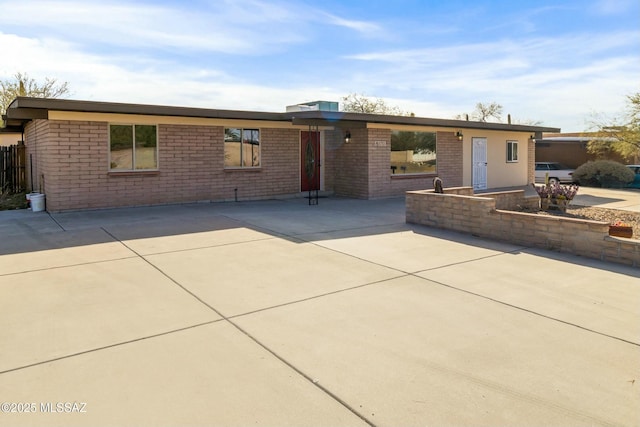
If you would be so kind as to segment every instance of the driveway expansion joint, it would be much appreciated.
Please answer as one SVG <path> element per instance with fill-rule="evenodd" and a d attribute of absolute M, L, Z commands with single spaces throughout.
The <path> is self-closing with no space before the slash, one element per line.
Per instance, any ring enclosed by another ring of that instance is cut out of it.
<path fill-rule="evenodd" d="M 451 285 L 421 276 L 416 276 L 412 274 L 412 276 L 425 280 L 435 284 L 468 294 L 490 301 L 521 311 L 553 321 L 567 325 L 592 333 L 616 340 L 638 347 L 640 347 L 640 344 L 626 339 L 601 332 L 570 322 L 541 313 L 522 307 L 487 296 Z"/>
<path fill-rule="evenodd" d="M 50 212 L 47 212 L 48 215 L 53 222 L 59 226 L 61 230 L 66 232 L 67 231 L 56 219 Z"/>
<path fill-rule="evenodd" d="M 108 349 L 122 346 L 138 342 L 160 337 L 204 326 L 223 321 L 223 318 L 218 319 L 187 326 L 180 328 L 154 334 L 120 342 L 111 344 L 104 346 L 86 350 L 53 358 L 21 366 L 0 371 L 0 375 L 33 367 L 76 357 Z"/>
<path fill-rule="evenodd" d="M 377 427 L 372 422 L 345 401 L 298 368 L 258 339 L 250 334 L 236 323 L 230 318 L 226 316 L 217 309 L 202 299 L 149 260 L 144 256 L 140 254 L 103 227 L 101 227 L 106 233 L 121 244 L 126 248 L 134 253 L 141 259 L 168 279 L 177 286 L 207 307 L 221 318 L 215 321 L 225 321 L 275 358 L 298 374 L 312 385 L 319 389 L 371 427 Z"/>

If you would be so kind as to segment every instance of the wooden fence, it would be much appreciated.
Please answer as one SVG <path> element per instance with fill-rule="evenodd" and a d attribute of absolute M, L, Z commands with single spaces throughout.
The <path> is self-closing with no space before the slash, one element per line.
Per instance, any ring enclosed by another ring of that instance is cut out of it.
<path fill-rule="evenodd" d="M 12 194 L 26 190 L 26 174 L 25 144 L 17 144 L 19 145 L 3 146 L 0 147 L 0 193 Z"/>

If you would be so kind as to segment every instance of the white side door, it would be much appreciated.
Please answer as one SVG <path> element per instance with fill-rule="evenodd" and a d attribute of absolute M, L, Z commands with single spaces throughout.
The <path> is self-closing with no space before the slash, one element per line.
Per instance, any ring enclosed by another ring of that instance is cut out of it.
<path fill-rule="evenodd" d="M 472 140 L 472 182 L 474 190 L 482 190 L 487 188 L 487 138 L 478 138 L 474 137 Z"/>

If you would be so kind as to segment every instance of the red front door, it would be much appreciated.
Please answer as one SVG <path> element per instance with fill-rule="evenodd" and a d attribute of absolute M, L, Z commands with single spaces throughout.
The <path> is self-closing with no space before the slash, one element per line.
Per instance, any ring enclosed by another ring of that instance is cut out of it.
<path fill-rule="evenodd" d="M 301 191 L 320 190 L 320 132 L 315 132 L 301 131 Z"/>

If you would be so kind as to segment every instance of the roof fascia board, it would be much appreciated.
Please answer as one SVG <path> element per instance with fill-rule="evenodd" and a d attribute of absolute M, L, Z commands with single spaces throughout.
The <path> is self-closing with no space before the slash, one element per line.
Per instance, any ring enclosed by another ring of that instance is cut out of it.
<path fill-rule="evenodd" d="M 12 118 L 13 110 L 32 109 L 102 113 L 134 114 L 139 115 L 188 117 L 274 121 L 279 122 L 286 121 L 299 124 L 319 123 L 323 126 L 355 127 L 362 123 L 364 128 L 371 124 L 431 126 L 436 127 L 464 129 L 480 129 L 527 132 L 539 133 L 544 132 L 561 132 L 558 128 L 485 122 L 475 122 L 463 120 L 457 120 L 426 118 L 418 117 L 323 111 L 318 110 L 298 112 L 281 113 L 207 109 L 199 108 L 99 102 L 91 101 L 19 97 L 14 100 L 8 109 L 8 117 Z"/>
<path fill-rule="evenodd" d="M 48 119 L 48 111 L 45 109 L 13 109 L 11 110 L 7 109 L 6 116 L 7 120 L 21 120 L 44 119 Z"/>
<path fill-rule="evenodd" d="M 233 110 L 222 110 L 186 107 L 163 106 L 142 104 L 131 104 L 57 99 L 35 98 L 17 98 L 12 104 L 12 108 L 42 109 L 60 111 L 98 113 L 107 113 L 137 115 L 186 117 L 256 120 L 281 121 L 289 121 L 282 113 L 258 112 Z"/>
<path fill-rule="evenodd" d="M 341 122 L 366 123 L 366 127 L 373 128 L 377 128 L 390 127 L 387 125 L 404 125 L 446 128 L 465 129 L 480 129 L 525 132 L 555 132 L 560 130 L 555 128 L 527 125 L 520 125 L 486 122 L 480 122 L 461 120 L 428 118 L 407 116 L 399 116 L 355 113 L 343 112 L 328 112 L 316 110 L 312 111 L 286 113 L 292 116 L 292 120 L 299 122 L 315 120 L 322 120 L 327 121 L 336 125 Z"/>

